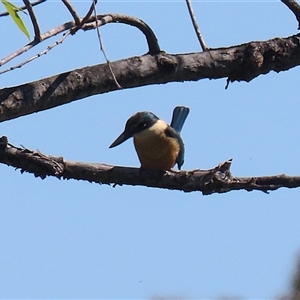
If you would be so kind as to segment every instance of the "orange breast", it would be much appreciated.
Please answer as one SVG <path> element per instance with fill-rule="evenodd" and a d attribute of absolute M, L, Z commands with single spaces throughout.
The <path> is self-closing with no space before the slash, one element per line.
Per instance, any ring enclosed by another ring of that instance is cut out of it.
<path fill-rule="evenodd" d="M 134 143 L 142 168 L 152 170 L 168 170 L 172 168 L 175 164 L 180 150 L 180 146 L 175 138 L 166 137 L 164 133 L 164 127 L 168 126 L 164 122 L 161 124 L 155 125 L 156 127 L 145 130 L 139 133 L 134 136 Z"/>

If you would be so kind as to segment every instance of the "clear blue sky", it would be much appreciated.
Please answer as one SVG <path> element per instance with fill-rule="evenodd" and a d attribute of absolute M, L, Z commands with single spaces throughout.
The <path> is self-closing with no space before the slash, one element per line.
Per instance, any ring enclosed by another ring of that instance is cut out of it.
<path fill-rule="evenodd" d="M 299 232 L 300 190 L 282 189 L 269 194 L 242 191 L 206 196 L 201 194 L 128 186 L 116 187 L 50 178 L 42 180 L 0 164 L 1 181 L 0 216 L 0 298 L 108 298 L 147 299 L 155 297 L 182 297 L 188 299 L 214 299 L 225 296 L 270 299 L 288 292 L 300 246 Z M 92 97 L 50 110 L 9 121 L 0 124 L 0 135 L 7 135 L 11 143 L 40 151 L 46 154 L 63 156 L 67 160 L 104 163 L 128 166 L 140 166 L 131 140 L 113 149 L 107 148 L 121 132 L 128 117 L 137 111 L 149 110 L 169 122 L 174 105 L 188 105 L 191 111 L 182 132 L 186 147 L 186 157 L 183 169 L 210 168 L 227 159 L 233 158 L 232 173 L 236 176 L 253 176 L 281 174 L 300 175 L 299 137 L 299 67 L 289 71 L 261 76 L 249 83 L 233 83 L 225 90 L 226 80 L 204 80 L 197 82 L 176 83 L 119 91 Z M 193 5 L 204 38 L 209 47 L 225 47 L 251 41 L 287 36 L 297 33 L 297 24 L 293 15 L 280 1 L 194 1 Z M 184 1 L 98 1 L 98 13 L 112 12 L 133 15 L 146 21 L 155 31 L 162 49 L 170 53 L 184 53 L 200 51 Z M 104 62 L 95 31 L 78 33 L 42 57 L 18 70 L 1 75 L 1 88 L 21 84 L 77 68 Z M 144 38 L 137 29 L 125 25 L 113 24 L 100 28 L 109 60 L 114 60 L 144 54 L 147 50 Z M 36 9 L 43 32 L 71 19 L 61 1 L 49 1 Z M 28 42 L 8 17 L 0 19 L 1 59 Z M 20 62 L 44 49 L 57 38 L 45 42 L 10 65 Z M 89 1 L 72 1 L 82 17 L 89 6 Z"/>

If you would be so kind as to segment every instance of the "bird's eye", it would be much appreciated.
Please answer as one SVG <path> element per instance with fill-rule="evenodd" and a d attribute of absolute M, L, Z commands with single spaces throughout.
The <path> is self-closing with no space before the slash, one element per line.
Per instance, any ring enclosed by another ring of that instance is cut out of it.
<path fill-rule="evenodd" d="M 145 128 L 147 125 L 145 122 L 140 123 L 138 124 L 138 128 L 141 129 Z"/>

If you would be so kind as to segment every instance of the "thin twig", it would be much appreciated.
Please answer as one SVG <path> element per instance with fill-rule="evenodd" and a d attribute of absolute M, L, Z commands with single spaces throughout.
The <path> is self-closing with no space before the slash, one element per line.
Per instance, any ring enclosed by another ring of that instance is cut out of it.
<path fill-rule="evenodd" d="M 74 19 L 76 25 L 79 25 L 80 23 L 80 18 L 77 13 L 73 6 L 71 4 L 68 0 L 62 0 L 62 1 L 65 5 L 71 14 Z"/>
<path fill-rule="evenodd" d="M 41 41 L 41 34 L 37 19 L 34 12 L 31 4 L 29 0 L 23 0 L 24 4 L 25 4 L 26 8 L 28 11 L 31 21 L 32 22 L 35 34 L 35 40 L 40 41 Z"/>
<path fill-rule="evenodd" d="M 13 59 L 29 50 L 41 42 L 58 34 L 71 28 L 75 25 L 74 21 L 72 21 L 67 23 L 66 23 L 48 31 L 45 33 L 41 35 L 41 41 L 34 40 L 29 43 L 16 51 L 12 53 L 6 57 L 0 60 L 0 67 L 7 63 Z"/>
<path fill-rule="evenodd" d="M 193 11 L 192 5 L 190 1 L 191 0 L 186 0 L 186 2 L 189 12 L 191 18 L 196 34 L 201 46 L 203 51 L 204 51 L 208 50 L 207 46 L 206 46 L 203 38 L 201 34 L 200 29 L 197 23 L 197 21 L 195 15 Z"/>
<path fill-rule="evenodd" d="M 72 29 L 72 34 L 75 34 L 78 30 L 82 28 L 85 23 L 87 23 L 92 14 L 94 10 L 94 6 L 97 4 L 97 0 L 92 0 L 92 3 L 89 9 L 89 10 L 85 16 L 81 21 L 76 27 Z"/>
<path fill-rule="evenodd" d="M 100 46 L 100 50 L 101 50 L 104 56 L 110 70 L 112 76 L 116 84 L 119 89 L 122 89 L 121 85 L 119 84 L 115 75 L 112 69 L 111 64 L 106 54 L 103 43 L 101 38 L 99 26 L 97 26 L 97 21 L 96 16 L 97 18 L 96 4 L 96 0 L 93 0 L 94 8 L 95 17 L 96 27 L 97 34 Z"/>
<path fill-rule="evenodd" d="M 298 22 L 298 29 L 300 29 L 300 5 L 296 2 L 298 1 L 292 0 L 281 0 L 294 14 Z"/>
<path fill-rule="evenodd" d="M 0 71 L 0 75 L 7 72 L 14 70 L 18 68 L 20 68 L 30 62 L 46 54 L 52 49 L 63 42 L 67 37 L 68 36 L 69 36 L 71 31 L 69 30 L 68 32 L 64 33 L 63 37 L 58 40 L 54 43 L 46 48 L 46 49 L 32 57 L 31 57 L 25 61 L 18 64 L 2 71 Z"/>
<path fill-rule="evenodd" d="M 39 1 L 32 2 L 31 5 L 32 7 L 40 4 L 47 1 L 48 0 L 37 0 Z M 2 12 L 4 13 L 0 13 L 0 17 L 7 16 L 10 14 L 7 12 Z M 24 10 L 28 8 L 25 6 L 23 6 L 18 9 L 20 10 Z"/>

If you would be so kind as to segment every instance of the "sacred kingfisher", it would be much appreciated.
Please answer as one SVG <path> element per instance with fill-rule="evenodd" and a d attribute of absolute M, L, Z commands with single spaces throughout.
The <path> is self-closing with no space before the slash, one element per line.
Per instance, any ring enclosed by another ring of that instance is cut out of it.
<path fill-rule="evenodd" d="M 184 162 L 184 144 L 181 138 L 180 133 L 184 123 L 189 113 L 189 107 L 178 106 L 174 108 L 171 124 L 169 125 L 164 121 L 151 112 L 145 111 L 136 113 L 127 120 L 124 130 L 118 138 L 111 144 L 109 148 L 112 148 L 122 143 L 133 136 L 134 141 L 134 145 L 141 164 L 141 169 L 158 170 L 169 170 L 177 163 L 179 171 Z"/>

